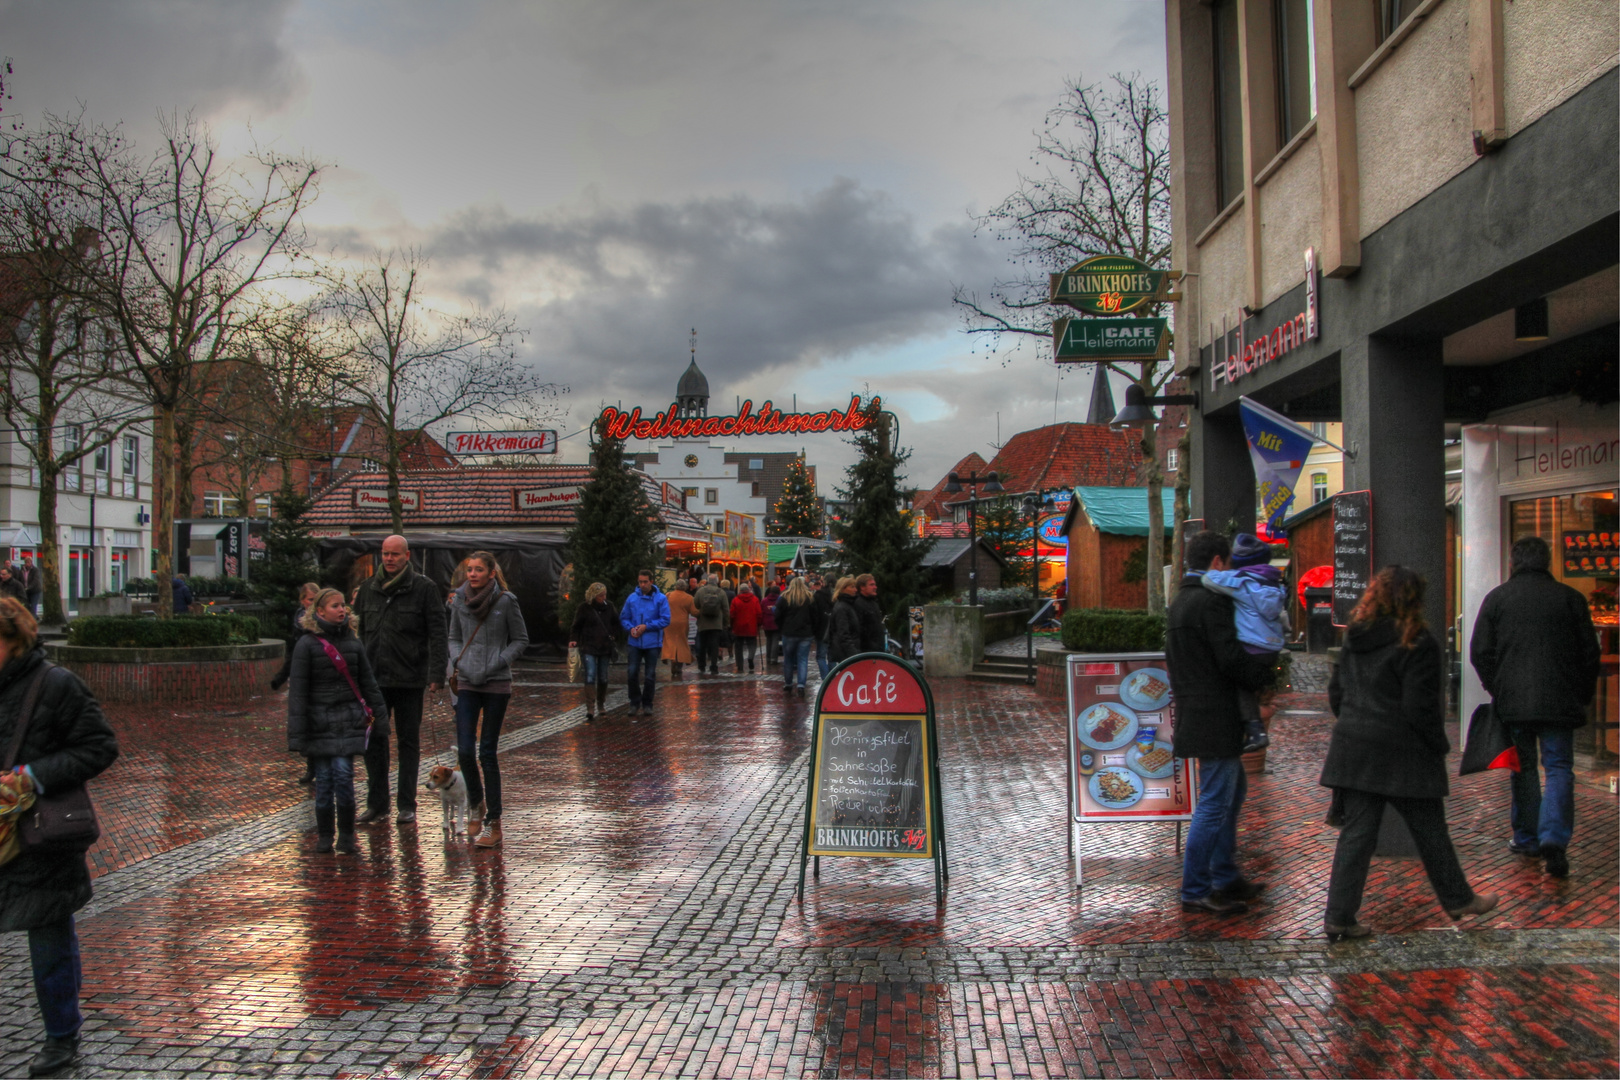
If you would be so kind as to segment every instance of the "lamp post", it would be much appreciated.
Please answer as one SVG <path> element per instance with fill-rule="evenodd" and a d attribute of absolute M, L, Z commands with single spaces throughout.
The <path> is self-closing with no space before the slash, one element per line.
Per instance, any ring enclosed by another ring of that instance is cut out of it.
<path fill-rule="evenodd" d="M 1032 543 L 1031 565 L 1032 581 L 1032 597 L 1034 608 L 1039 610 L 1041 595 L 1039 580 L 1040 560 L 1039 546 L 1040 542 L 1039 524 L 1042 507 L 1051 508 L 1056 502 L 1051 494 L 1043 496 L 1038 492 L 1029 492 L 1022 500 L 1023 509 L 1030 515 Z M 1028 671 L 1027 680 L 1032 686 L 1035 682 L 1033 647 L 1033 613 L 1030 621 L 1026 621 L 1026 660 Z"/>
<path fill-rule="evenodd" d="M 1153 411 L 1153 406 L 1180 405 L 1192 406 L 1196 410 L 1199 404 L 1199 396 L 1196 392 L 1188 394 L 1162 395 L 1149 397 L 1140 385 L 1132 383 L 1125 388 L 1125 405 L 1110 422 L 1110 428 L 1117 431 L 1129 427 L 1141 428 L 1157 423 L 1157 418 Z"/>
<path fill-rule="evenodd" d="M 1004 491 L 996 472 L 992 471 L 984 478 L 977 477 L 976 472 L 965 478 L 953 472 L 948 475 L 944 491 L 950 494 L 960 493 L 965 485 L 972 489 L 972 494 L 968 500 L 970 521 L 970 606 L 978 606 L 976 510 L 978 500 L 978 488 L 982 483 L 985 493 L 998 494 Z"/>

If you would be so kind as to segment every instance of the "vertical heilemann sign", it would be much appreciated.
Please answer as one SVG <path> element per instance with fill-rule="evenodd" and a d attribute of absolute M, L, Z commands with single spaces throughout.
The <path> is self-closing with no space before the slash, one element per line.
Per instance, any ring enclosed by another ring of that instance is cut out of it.
<path fill-rule="evenodd" d="M 934 859 L 937 899 L 946 876 L 934 709 L 928 685 L 914 667 L 885 653 L 863 653 L 845 660 L 830 671 L 817 694 L 812 740 L 805 829 L 798 894 L 802 899 L 806 864 L 810 857 L 833 856 Z"/>

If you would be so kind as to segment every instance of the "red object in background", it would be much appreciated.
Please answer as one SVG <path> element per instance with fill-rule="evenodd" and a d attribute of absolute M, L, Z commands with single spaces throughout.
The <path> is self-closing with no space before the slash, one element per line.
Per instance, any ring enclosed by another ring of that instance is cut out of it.
<path fill-rule="evenodd" d="M 1257 538 L 1269 544 L 1286 546 L 1288 542 L 1287 537 L 1272 534 L 1265 522 L 1256 522 L 1255 534 Z"/>
<path fill-rule="evenodd" d="M 1306 588 L 1332 587 L 1334 574 L 1332 565 L 1322 565 L 1309 570 L 1300 576 L 1298 583 L 1298 598 L 1302 607 L 1306 607 L 1305 592 Z"/>

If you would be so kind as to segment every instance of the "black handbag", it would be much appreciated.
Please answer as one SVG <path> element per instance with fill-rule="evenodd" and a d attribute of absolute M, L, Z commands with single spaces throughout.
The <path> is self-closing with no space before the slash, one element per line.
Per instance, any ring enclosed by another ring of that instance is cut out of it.
<path fill-rule="evenodd" d="M 18 825 L 19 846 L 25 851 L 84 853 L 99 839 L 100 830 L 95 809 L 85 785 L 80 785 L 35 796 L 35 802 Z M 4 763 L 5 773 L 14 768 L 46 677 L 53 665 L 45 663 L 26 691 L 16 722 L 17 726 Z"/>
<path fill-rule="evenodd" d="M 1464 776 L 1491 769 L 1504 768 L 1516 772 L 1521 768 L 1516 746 L 1510 734 L 1496 713 L 1491 703 L 1484 703 L 1476 707 L 1470 719 L 1466 742 L 1458 774 Z"/>

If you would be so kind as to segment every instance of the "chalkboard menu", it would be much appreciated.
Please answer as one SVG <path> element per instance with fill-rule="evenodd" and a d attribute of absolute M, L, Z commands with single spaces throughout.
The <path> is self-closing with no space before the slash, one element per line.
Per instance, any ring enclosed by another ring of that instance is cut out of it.
<path fill-rule="evenodd" d="M 1371 491 L 1340 492 L 1333 500 L 1334 571 L 1333 586 L 1333 624 L 1341 627 L 1349 625 L 1349 616 L 1369 586 L 1373 571 L 1372 517 Z"/>
<path fill-rule="evenodd" d="M 928 687 L 915 667 L 887 654 L 868 653 L 849 658 L 829 672 L 817 696 L 811 751 L 804 843 L 801 853 L 800 892 L 802 896 L 805 861 L 812 857 L 836 856 L 935 859 L 937 890 L 944 874 L 943 821 L 938 782 L 938 752 L 934 740 L 934 712 Z"/>

